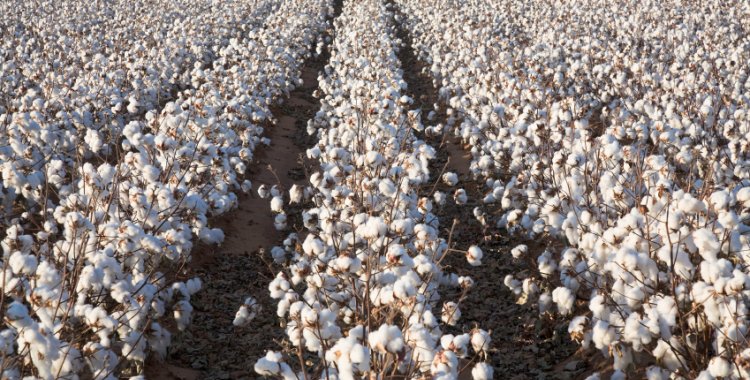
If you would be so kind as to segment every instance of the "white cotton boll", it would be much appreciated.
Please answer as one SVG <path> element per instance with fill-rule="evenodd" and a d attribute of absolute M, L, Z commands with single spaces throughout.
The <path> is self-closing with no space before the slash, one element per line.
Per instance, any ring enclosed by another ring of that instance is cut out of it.
<path fill-rule="evenodd" d="M 627 378 L 626 374 L 622 371 L 622 370 L 618 369 L 614 371 L 610 377 L 610 380 L 626 380 Z"/>
<path fill-rule="evenodd" d="M 35 274 L 37 267 L 37 260 L 35 256 L 31 255 L 24 254 L 19 251 L 14 251 L 9 260 L 9 264 L 11 269 L 14 274 Z"/>
<path fill-rule="evenodd" d="M 255 372 L 263 376 L 272 376 L 277 374 L 280 372 L 280 368 L 279 363 L 282 357 L 280 353 L 269 351 L 265 357 L 261 358 L 255 363 L 254 368 Z"/>
<path fill-rule="evenodd" d="M 468 202 L 468 197 L 466 191 L 463 189 L 457 189 L 454 194 L 454 199 L 457 205 L 464 205 Z"/>
<path fill-rule="evenodd" d="M 522 244 L 515 247 L 511 250 L 511 254 L 513 258 L 518 259 L 524 256 L 528 251 L 528 247 Z"/>
<path fill-rule="evenodd" d="M 455 353 L 449 350 L 443 350 L 435 355 L 430 367 L 430 372 L 434 380 L 441 380 L 456 379 L 458 376 L 457 369 L 458 371 L 458 359 L 455 354 Z"/>
<path fill-rule="evenodd" d="M 188 295 L 192 296 L 193 295 L 199 292 L 202 287 L 202 283 L 199 277 L 195 277 L 191 279 L 189 279 L 186 283 L 186 288 Z"/>
<path fill-rule="evenodd" d="M 101 150 L 103 146 L 103 142 L 97 130 L 91 129 L 87 129 L 84 139 L 89 148 L 92 152 L 97 153 Z"/>
<path fill-rule="evenodd" d="M 284 262 L 286 258 L 287 254 L 285 249 L 281 247 L 277 246 L 273 246 L 271 250 L 271 255 L 275 263 L 280 264 Z"/>
<path fill-rule="evenodd" d="M 602 320 L 598 320 L 593 326 L 592 337 L 592 341 L 596 347 L 601 350 L 608 349 L 616 340 L 616 332 L 607 322 Z"/>
<path fill-rule="evenodd" d="M 233 325 L 239 327 L 248 325 L 257 315 L 260 310 L 260 306 L 257 302 L 254 297 L 249 297 L 245 299 L 243 304 L 237 312 L 233 321 Z"/>
<path fill-rule="evenodd" d="M 549 311 L 550 311 L 551 307 L 554 303 L 554 302 L 551 295 L 549 291 L 542 293 L 539 298 L 538 303 L 539 314 L 543 314 Z"/>
<path fill-rule="evenodd" d="M 706 206 L 704 202 L 700 200 L 693 197 L 689 194 L 687 194 L 678 202 L 678 208 L 682 211 L 686 213 L 697 213 L 706 211 Z"/>
<path fill-rule="evenodd" d="M 252 182 L 249 180 L 244 180 L 241 185 L 241 189 L 243 193 L 247 194 L 248 193 L 252 190 Z"/>
<path fill-rule="evenodd" d="M 489 380 L 493 379 L 494 370 L 492 366 L 485 362 L 480 362 L 475 365 L 471 371 L 472 379 L 477 380 Z"/>
<path fill-rule="evenodd" d="M 213 244 L 219 244 L 223 242 L 225 237 L 224 232 L 220 228 L 216 228 L 210 229 L 205 227 L 200 230 L 199 234 L 199 238 L 205 243 L 210 245 Z"/>
<path fill-rule="evenodd" d="M 713 210 L 718 211 L 726 209 L 729 206 L 731 199 L 730 193 L 726 190 L 720 190 L 712 193 L 709 199 L 709 203 L 713 209 Z"/>
<path fill-rule="evenodd" d="M 446 196 L 445 193 L 438 191 L 437 191 L 433 194 L 433 198 L 435 202 L 438 206 L 442 206 L 445 205 L 446 200 Z"/>
<path fill-rule="evenodd" d="M 455 302 L 450 301 L 443 304 L 441 315 L 441 320 L 445 323 L 449 325 L 454 326 L 459 320 L 461 316 L 461 312 L 458 306 Z"/>
<path fill-rule="evenodd" d="M 142 170 L 143 174 L 143 177 L 150 183 L 157 182 L 159 181 L 160 171 L 159 169 L 151 165 L 145 165 Z"/>
<path fill-rule="evenodd" d="M 707 369 L 712 376 L 717 377 L 728 377 L 732 372 L 732 365 L 729 361 L 724 358 L 719 356 L 714 356 L 710 361 Z"/>
<path fill-rule="evenodd" d="M 269 197 L 270 193 L 267 186 L 264 184 L 262 184 L 258 187 L 257 192 L 260 198 L 265 199 Z"/>
<path fill-rule="evenodd" d="M 381 193 L 387 197 L 390 198 L 397 194 L 397 189 L 395 185 L 390 179 L 386 178 L 386 179 L 381 180 L 379 184 L 378 183 L 378 188 Z"/>
<path fill-rule="evenodd" d="M 669 371 L 666 370 L 657 366 L 649 366 L 646 371 L 646 380 L 669 380 Z"/>
<path fill-rule="evenodd" d="M 490 334 L 486 331 L 481 329 L 475 329 L 471 335 L 471 343 L 472 347 L 476 353 L 489 350 L 490 346 L 491 340 Z"/>
<path fill-rule="evenodd" d="M 370 217 L 365 224 L 360 226 L 357 230 L 360 231 L 361 230 L 362 236 L 366 239 L 371 240 L 386 235 L 388 227 L 385 223 L 381 217 Z"/>
<path fill-rule="evenodd" d="M 592 374 L 586 377 L 585 380 L 600 380 L 601 378 L 599 372 Z"/>
<path fill-rule="evenodd" d="M 190 322 L 192 315 L 193 308 L 189 301 L 185 300 L 181 300 L 176 303 L 174 307 L 173 314 L 175 320 L 177 324 L 178 330 L 183 331 L 186 329 Z"/>
<path fill-rule="evenodd" d="M 447 172 L 443 174 L 442 179 L 445 184 L 451 187 L 452 187 L 458 184 L 458 177 L 456 173 L 452 172 Z"/>
<path fill-rule="evenodd" d="M 284 295 L 290 288 L 290 283 L 287 281 L 283 272 L 280 272 L 275 278 L 269 285 L 270 296 L 275 299 L 278 299 L 284 296 Z"/>
<path fill-rule="evenodd" d="M 290 202 L 288 203 L 292 204 L 301 203 L 304 195 L 304 192 L 302 187 L 295 184 L 294 184 L 289 191 L 290 198 Z"/>
<path fill-rule="evenodd" d="M 539 273 L 544 277 L 548 277 L 553 274 L 557 267 L 556 263 L 552 257 L 552 253 L 546 250 L 537 258 L 537 260 Z"/>
<path fill-rule="evenodd" d="M 270 204 L 271 210 L 272 212 L 277 213 L 281 213 L 283 212 L 283 208 L 284 202 L 283 197 L 279 196 L 274 196 L 271 200 Z"/>
<path fill-rule="evenodd" d="M 522 284 L 519 280 L 514 278 L 513 274 L 509 274 L 505 276 L 504 281 L 504 285 L 510 290 L 517 296 L 521 294 L 522 292 Z"/>
<path fill-rule="evenodd" d="M 563 287 L 557 287 L 552 293 L 552 301 L 556 304 L 561 315 L 566 315 L 570 314 L 573 310 L 574 305 L 575 301 L 575 294 L 567 288 Z"/>
<path fill-rule="evenodd" d="M 692 233 L 693 240 L 700 254 L 706 261 L 715 262 L 721 247 L 719 241 L 714 233 L 706 228 L 701 228 Z"/>
<path fill-rule="evenodd" d="M 283 213 L 282 213 L 275 215 L 274 222 L 274 226 L 276 230 L 280 231 L 284 230 L 287 226 L 287 215 Z"/>
<path fill-rule="evenodd" d="M 472 245 L 466 252 L 466 258 L 470 265 L 475 266 L 479 266 L 483 263 L 481 261 L 483 257 L 483 253 L 481 249 L 476 245 Z"/>
<path fill-rule="evenodd" d="M 385 324 L 383 324 L 375 331 L 369 334 L 368 338 L 370 347 L 380 353 L 397 353 L 401 351 L 404 346 L 401 330 L 396 326 Z"/>
<path fill-rule="evenodd" d="M 736 197 L 737 201 L 741 203 L 745 207 L 750 207 L 750 186 L 741 189 L 736 193 Z"/>

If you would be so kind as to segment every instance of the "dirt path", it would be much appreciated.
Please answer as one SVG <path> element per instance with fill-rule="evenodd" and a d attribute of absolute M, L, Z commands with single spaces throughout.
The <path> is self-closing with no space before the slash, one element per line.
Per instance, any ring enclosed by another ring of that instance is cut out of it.
<path fill-rule="evenodd" d="M 289 97 L 273 110 L 277 122 L 267 127 L 263 135 L 271 140 L 270 147 L 257 147 L 254 162 L 248 167 L 247 176 L 253 183 L 253 191 L 247 195 L 239 195 L 239 208 L 223 216 L 212 219 L 212 226 L 223 228 L 226 240 L 220 246 L 214 247 L 198 244 L 188 271 L 202 279 L 204 288 L 193 298 L 194 313 L 192 322 L 186 331 L 174 334 L 168 357 L 164 362 L 150 361 L 147 365 L 147 378 L 191 380 L 204 379 L 254 379 L 258 377 L 253 368 L 255 361 L 269 349 L 278 349 L 284 335 L 275 312 L 275 303 L 270 299 L 267 288 L 275 273 L 270 262 L 270 255 L 266 254 L 272 246 L 279 244 L 289 231 L 278 232 L 274 227 L 269 199 L 261 199 L 255 190 L 261 185 L 278 185 L 285 193 L 294 184 L 304 184 L 308 177 L 306 167 L 311 164 L 304 159 L 305 149 L 310 145 L 311 137 L 306 134 L 306 123 L 320 109 L 319 101 L 312 96 L 318 85 L 318 76 L 328 61 L 329 53 L 324 51 L 320 56 L 307 59 L 302 68 L 303 85 L 291 92 Z M 234 315 L 247 296 L 254 296 L 262 307 L 261 313 L 249 326 L 240 328 L 233 326 Z M 341 5 L 338 1 L 333 17 L 340 14 Z"/>
<path fill-rule="evenodd" d="M 519 271 L 519 264 L 512 261 L 509 250 L 515 245 L 493 228 L 484 228 L 473 215 L 473 210 L 483 199 L 485 190 L 482 181 L 473 180 L 469 167 L 472 159 L 470 153 L 462 147 L 460 141 L 451 135 L 434 137 L 421 136 L 437 149 L 437 158 L 433 160 L 431 170 L 436 179 L 443 170 L 455 172 L 459 177 L 459 184 L 452 189 L 440 182 L 436 189 L 446 193 L 448 200 L 444 206 L 435 211 L 441 222 L 441 236 L 448 237 L 452 226 L 456 222 L 452 237 L 452 249 L 466 249 L 472 244 L 479 244 L 485 253 L 482 267 L 470 267 L 459 254 L 448 259 L 449 270 L 472 277 L 476 282 L 475 287 L 461 303 L 462 319 L 456 328 L 445 332 L 454 333 L 468 332 L 476 326 L 491 331 L 493 340 L 490 360 L 495 369 L 495 379 L 570 379 L 582 377 L 586 362 L 575 362 L 566 368 L 578 346 L 568 339 L 567 324 L 541 320 L 536 310 L 529 306 L 516 304 L 513 296 L 503 283 L 505 275 Z M 445 124 L 447 117 L 425 65 L 415 54 L 408 32 L 401 23 L 404 18 L 397 6 L 390 4 L 395 11 L 398 36 L 405 43 L 399 54 L 410 95 L 415 99 L 415 108 L 422 109 L 423 121 L 425 125 Z M 470 199 L 466 205 L 458 206 L 452 199 L 453 190 L 464 187 Z M 427 120 L 427 115 L 434 109 L 433 104 L 440 104 L 441 110 L 433 121 Z M 458 298 L 459 294 L 445 294 L 446 299 Z"/>

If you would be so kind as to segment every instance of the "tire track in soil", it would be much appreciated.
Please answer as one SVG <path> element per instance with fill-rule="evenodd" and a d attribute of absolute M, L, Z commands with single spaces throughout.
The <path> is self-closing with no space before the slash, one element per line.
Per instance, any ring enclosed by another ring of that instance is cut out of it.
<path fill-rule="evenodd" d="M 503 282 L 506 275 L 519 272 L 519 263 L 513 263 L 509 251 L 515 244 L 493 228 L 484 228 L 473 215 L 473 208 L 481 205 L 485 190 L 482 182 L 473 179 L 470 169 L 471 155 L 450 131 L 445 131 L 443 136 L 434 137 L 419 135 L 437 149 L 437 154 L 431 165 L 432 181 L 438 181 L 436 189 L 445 193 L 448 199 L 443 207 L 435 206 L 434 212 L 441 221 L 441 236 L 448 238 L 454 222 L 451 248 L 466 250 L 472 244 L 478 244 L 484 252 L 483 265 L 478 267 L 471 267 L 462 255 L 451 255 L 446 260 L 448 270 L 471 277 L 477 282 L 466 298 L 461 301 L 462 318 L 455 328 L 446 329 L 445 333 L 465 333 L 476 327 L 490 331 L 492 335 L 492 348 L 489 354 L 491 363 L 495 369 L 495 378 L 512 379 L 566 379 L 581 378 L 584 370 L 576 365 L 573 371 L 566 371 L 565 366 L 555 365 L 566 361 L 579 347 L 567 337 L 567 324 L 542 319 L 534 308 L 516 303 L 513 295 Z M 391 0 L 386 2 L 394 10 L 397 35 L 402 41 L 402 46 L 398 54 L 404 72 L 403 76 L 408 85 L 407 94 L 414 99 L 414 108 L 422 110 L 422 120 L 424 125 L 446 124 L 445 104 L 439 99 L 438 92 L 429 73 L 429 67 L 416 55 L 408 32 L 402 24 L 406 18 L 396 4 Z M 454 171 L 459 177 L 459 183 L 451 188 L 439 181 L 442 171 Z M 453 201 L 453 191 L 463 187 L 469 197 L 467 204 L 460 206 Z M 427 114 L 435 109 L 433 105 L 439 105 L 438 116 L 431 121 L 427 120 Z M 459 299 L 459 291 L 445 292 L 445 299 Z M 462 373 L 461 378 L 471 379 L 470 373 Z M 433 197 L 426 193 L 421 196 Z"/>
<path fill-rule="evenodd" d="M 194 309 L 192 322 L 184 332 L 174 332 L 168 355 L 163 363 L 151 358 L 146 367 L 146 376 L 150 379 L 195 380 L 202 379 L 253 379 L 258 377 L 253 368 L 255 361 L 269 349 L 279 350 L 285 334 L 276 316 L 276 303 L 270 298 L 267 286 L 276 274 L 267 251 L 286 237 L 290 230 L 277 231 L 273 225 L 274 217 L 270 208 L 270 199 L 261 199 L 257 194 L 257 188 L 262 184 L 279 186 L 288 202 L 288 190 L 294 184 L 305 184 L 309 178 L 307 169 L 314 163 L 305 158 L 305 150 L 314 143 L 314 137 L 306 133 L 307 120 L 312 119 L 320 107 L 319 101 L 312 96 L 318 85 L 318 79 L 329 59 L 333 20 L 342 12 L 342 0 L 334 2 L 334 13 L 329 19 L 331 27 L 323 36 L 327 42 L 322 54 L 307 59 L 301 69 L 302 85 L 291 92 L 288 98 L 272 109 L 276 122 L 265 127 L 264 136 L 270 139 L 270 145 L 256 148 L 254 160 L 245 174 L 253 183 L 251 194 L 238 194 L 239 204 L 237 209 L 211 220 L 211 226 L 222 228 L 225 233 L 225 240 L 219 247 L 197 243 L 186 277 L 200 276 L 204 287 L 192 299 Z M 236 312 L 248 296 L 254 296 L 263 309 L 247 327 L 236 328 L 232 323 Z M 293 226 L 294 220 L 289 219 L 289 225 Z"/>

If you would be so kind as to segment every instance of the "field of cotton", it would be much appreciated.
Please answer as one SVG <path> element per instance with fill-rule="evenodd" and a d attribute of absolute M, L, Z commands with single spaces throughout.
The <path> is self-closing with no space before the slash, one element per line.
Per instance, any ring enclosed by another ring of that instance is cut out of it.
<path fill-rule="evenodd" d="M 504 379 L 750 379 L 750 3 L 741 1 L 429 0 L 9 0 L 0 5 L 0 379 Z"/>

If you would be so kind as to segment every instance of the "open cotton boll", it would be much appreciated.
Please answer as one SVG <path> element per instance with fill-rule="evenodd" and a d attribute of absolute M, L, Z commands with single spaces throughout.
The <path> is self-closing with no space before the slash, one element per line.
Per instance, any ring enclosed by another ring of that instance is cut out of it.
<path fill-rule="evenodd" d="M 510 290 L 517 296 L 521 294 L 522 292 L 522 282 L 514 277 L 512 274 L 509 274 L 505 276 L 504 281 L 504 285 Z"/>
<path fill-rule="evenodd" d="M 257 192 L 260 198 L 265 199 L 270 196 L 270 192 L 268 189 L 267 185 L 263 184 L 262 184 L 258 187 Z"/>
<path fill-rule="evenodd" d="M 481 249 L 476 245 L 472 245 L 466 252 L 466 258 L 470 265 L 475 266 L 479 266 L 483 263 L 481 261 L 483 257 L 483 253 Z"/>
<path fill-rule="evenodd" d="M 20 251 L 16 251 L 12 253 L 9 260 L 9 264 L 11 269 L 14 274 L 32 274 L 36 272 L 37 266 L 37 260 L 35 256 L 21 253 Z"/>
<path fill-rule="evenodd" d="M 515 247 L 511 250 L 511 254 L 513 258 L 518 259 L 524 256 L 528 251 L 528 247 L 522 244 Z"/>
<path fill-rule="evenodd" d="M 707 261 L 714 262 L 717 260 L 717 255 L 721 249 L 720 243 L 715 234 L 706 228 L 702 228 L 692 232 L 693 241 L 698 249 L 699 254 Z"/>
<path fill-rule="evenodd" d="M 283 362 L 283 357 L 281 353 L 272 351 L 268 351 L 266 355 L 255 363 L 254 368 L 255 372 L 262 376 L 280 376 L 286 380 L 289 379 L 293 379 L 297 378 L 296 376 L 287 363 Z"/>
<path fill-rule="evenodd" d="M 248 325 L 257 315 L 260 310 L 260 306 L 257 302 L 254 297 L 249 297 L 245 299 L 243 304 L 237 312 L 233 321 L 233 325 L 239 327 Z"/>
<path fill-rule="evenodd" d="M 456 173 L 452 172 L 447 172 L 443 174 L 442 179 L 445 184 L 451 187 L 452 187 L 458 184 L 458 176 Z"/>
<path fill-rule="evenodd" d="M 199 237 L 204 243 L 209 244 L 219 244 L 223 242 L 225 237 L 223 230 L 219 228 L 214 228 L 210 229 L 205 227 L 200 229 Z"/>
<path fill-rule="evenodd" d="M 438 191 L 437 191 L 433 194 L 433 198 L 435 202 L 438 206 L 442 206 L 445 205 L 446 200 L 446 196 L 445 193 Z"/>
<path fill-rule="evenodd" d="M 271 200 L 270 204 L 271 210 L 272 212 L 277 213 L 282 213 L 283 211 L 284 199 L 280 196 L 274 196 Z"/>
<path fill-rule="evenodd" d="M 274 221 L 274 225 L 275 229 L 279 231 L 283 231 L 287 226 L 287 215 L 284 213 L 280 213 L 275 216 Z"/>
<path fill-rule="evenodd" d="M 241 188 L 242 192 L 246 194 L 252 191 L 252 182 L 249 180 L 244 180 L 241 185 Z"/>
<path fill-rule="evenodd" d="M 452 326 L 458 323 L 461 316 L 461 312 L 457 304 L 452 301 L 450 301 L 443 304 L 441 315 L 441 320 L 445 323 Z"/>
<path fill-rule="evenodd" d="M 304 196 L 304 192 L 302 187 L 297 185 L 298 184 L 294 184 L 290 189 L 289 191 L 290 199 L 289 203 L 292 204 L 296 204 L 302 202 L 303 196 Z"/>
<path fill-rule="evenodd" d="M 733 365 L 729 361 L 724 358 L 719 356 L 714 356 L 709 362 L 707 370 L 713 377 L 720 378 L 718 377 L 724 378 L 730 376 L 732 373 Z"/>
<path fill-rule="evenodd" d="M 487 331 L 480 329 L 473 329 L 471 336 L 471 341 L 472 347 L 476 353 L 487 351 L 490 347 L 491 339 L 490 335 Z"/>
<path fill-rule="evenodd" d="M 457 189 L 454 194 L 454 199 L 457 205 L 464 205 L 468 202 L 468 197 L 466 191 L 463 189 Z"/>
<path fill-rule="evenodd" d="M 570 314 L 573 310 L 574 305 L 576 296 L 566 287 L 557 287 L 552 293 L 552 300 L 557 306 L 559 311 L 561 315 L 566 315 Z"/>
<path fill-rule="evenodd" d="M 493 379 L 493 375 L 494 371 L 493 367 L 489 364 L 485 362 L 480 362 L 475 365 L 472 369 L 471 374 L 473 380 L 489 380 Z"/>
<path fill-rule="evenodd" d="M 396 326 L 386 324 L 382 324 L 376 331 L 370 333 L 368 337 L 370 347 L 377 352 L 382 353 L 397 353 L 401 351 L 404 346 L 401 330 Z"/>

